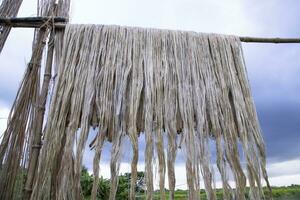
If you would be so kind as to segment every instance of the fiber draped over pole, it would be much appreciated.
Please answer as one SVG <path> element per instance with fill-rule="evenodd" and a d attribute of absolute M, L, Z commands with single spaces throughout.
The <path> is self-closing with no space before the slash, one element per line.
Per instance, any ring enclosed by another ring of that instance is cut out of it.
<path fill-rule="evenodd" d="M 38 169 L 31 199 L 51 199 L 52 193 L 59 199 L 81 199 L 80 179 L 83 154 L 91 125 L 96 123 L 99 128 L 99 132 L 95 139 L 94 176 L 97 181 L 99 174 L 99 162 L 104 142 L 112 142 L 110 170 L 111 174 L 110 199 L 114 199 L 117 191 L 119 167 L 124 149 L 122 145 L 127 136 L 132 144 L 133 156 L 131 166 L 132 174 L 131 187 L 135 187 L 139 153 L 138 135 L 145 134 L 145 151 L 146 193 L 147 199 L 153 199 L 154 184 L 153 160 L 156 156 L 158 160 L 159 184 L 161 199 L 165 199 L 165 176 L 168 176 L 170 199 L 174 199 L 174 191 L 176 182 L 174 166 L 178 147 L 182 147 L 185 153 L 188 190 L 188 198 L 192 200 L 199 198 L 200 180 L 203 180 L 208 199 L 216 200 L 213 165 L 217 165 L 218 170 L 221 175 L 224 191 L 224 199 L 245 199 L 246 180 L 250 185 L 249 199 L 263 199 L 262 178 L 269 186 L 266 170 L 265 148 L 250 90 L 239 37 L 211 34 L 114 26 L 90 25 L 66 25 L 61 58 L 58 70 L 58 75 L 50 107 Z M 229 176 L 234 178 L 235 188 L 230 187 Z M 135 198 L 135 189 L 130 189 L 130 200 Z M 216 163 L 213 162 L 211 152 L 216 152 Z M 92 198 L 97 190 L 94 183 Z M 242 165 L 242 153 L 246 164 Z M 54 187 L 52 181 L 56 181 Z"/>

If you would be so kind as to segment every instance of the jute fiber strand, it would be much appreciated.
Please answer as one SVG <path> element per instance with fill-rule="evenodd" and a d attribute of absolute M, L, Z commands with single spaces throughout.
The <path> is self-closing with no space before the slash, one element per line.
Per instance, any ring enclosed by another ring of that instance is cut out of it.
<path fill-rule="evenodd" d="M 188 199 L 199 199 L 200 181 L 204 182 L 206 194 L 210 200 L 216 199 L 213 165 L 216 165 L 222 180 L 224 191 L 224 199 L 245 199 L 247 180 L 250 186 L 249 199 L 263 199 L 262 178 L 268 183 L 264 145 L 255 109 L 251 95 L 240 42 L 238 37 L 212 34 L 114 26 L 90 25 L 66 25 L 61 60 L 58 69 L 58 75 L 48 117 L 35 185 L 31 199 L 50 199 L 53 192 L 58 199 L 82 199 L 80 180 L 83 154 L 91 125 L 98 126 L 99 130 L 93 144 L 95 154 L 93 167 L 95 180 L 99 180 L 99 163 L 104 142 L 112 142 L 110 169 L 111 171 L 110 200 L 115 199 L 118 183 L 118 175 L 122 156 L 125 150 L 121 147 L 127 136 L 132 143 L 131 184 L 129 199 L 135 199 L 135 190 L 139 152 L 138 138 L 140 134 L 145 134 L 145 155 L 146 199 L 154 199 L 154 157 L 158 160 L 160 199 L 173 198 L 176 183 L 174 167 L 178 148 L 184 149 L 188 191 Z M 97 181 L 92 189 L 92 199 L 96 199 Z M 235 183 L 234 189 L 228 182 L 231 174 Z M 170 188 L 170 197 L 166 196 L 163 188 Z M 245 159 L 245 165 L 240 164 L 242 153 Z M 210 155 L 214 147 L 216 155 Z M 168 187 L 164 182 L 168 175 Z M 211 146 L 211 141 L 215 141 L 215 147 Z M 216 164 L 212 160 L 212 156 L 216 157 Z"/>
<path fill-rule="evenodd" d="M 46 22 L 45 26 L 36 31 L 32 48 L 32 55 L 25 72 L 8 118 L 7 128 L 3 134 L 2 140 L 0 146 L 0 199 L 29 199 L 31 192 L 32 183 L 35 179 L 36 173 L 35 174 L 39 153 L 39 149 L 41 144 L 40 140 L 42 133 L 46 99 L 47 99 L 48 89 L 51 76 L 51 72 L 53 52 L 48 51 L 47 64 L 45 75 L 41 71 L 41 66 L 44 49 L 46 45 L 51 27 Z M 38 3 L 38 16 L 53 16 L 54 11 L 63 14 L 68 13 L 70 0 L 59 0 L 55 7 L 55 0 L 40 0 Z M 40 84 L 43 75 L 44 75 L 43 84 Z M 51 37 L 50 41 L 54 40 Z"/>

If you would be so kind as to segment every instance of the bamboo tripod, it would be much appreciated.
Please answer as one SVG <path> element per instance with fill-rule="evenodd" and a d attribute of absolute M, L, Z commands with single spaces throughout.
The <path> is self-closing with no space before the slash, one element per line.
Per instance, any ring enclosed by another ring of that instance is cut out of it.
<path fill-rule="evenodd" d="M 62 29 L 65 28 L 66 24 L 69 21 L 65 18 L 59 17 L 34 17 L 14 18 L 5 18 L 1 17 L 0 20 L 0 26 L 6 26 L 18 28 L 40 28 L 46 25 L 51 25 L 58 29 Z M 253 37 L 249 37 L 241 36 L 239 37 L 241 41 L 241 42 L 254 43 L 300 43 L 300 38 L 271 38 Z"/>

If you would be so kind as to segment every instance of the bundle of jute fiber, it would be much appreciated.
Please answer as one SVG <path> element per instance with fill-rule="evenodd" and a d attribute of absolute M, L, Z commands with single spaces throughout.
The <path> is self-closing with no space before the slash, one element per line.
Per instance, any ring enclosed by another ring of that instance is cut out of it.
<path fill-rule="evenodd" d="M 45 26 L 36 31 L 32 51 L 32 55 L 26 69 L 17 94 L 8 118 L 7 128 L 3 134 L 0 146 L 0 199 L 29 199 L 30 197 L 32 184 L 35 178 L 35 173 L 39 155 L 40 139 L 42 134 L 44 111 L 45 113 L 45 106 L 51 74 L 53 51 L 49 51 L 49 49 L 54 49 L 49 46 L 48 51 L 46 71 L 44 74 L 41 71 L 41 65 L 43 54 L 48 38 L 50 32 L 54 32 L 49 24 L 45 23 Z M 70 0 L 40 0 L 38 3 L 38 16 L 53 16 L 55 11 L 65 15 L 69 11 Z M 44 76 L 43 85 L 40 84 L 43 74 Z M 52 36 L 48 43 L 49 45 L 53 40 Z M 56 51 L 58 57 L 59 55 Z"/>
<path fill-rule="evenodd" d="M 83 154 L 91 125 L 98 125 L 99 131 L 93 143 L 95 152 L 94 163 L 94 172 L 95 180 L 92 192 L 92 199 L 96 198 L 99 164 L 104 142 L 112 142 L 110 169 L 111 170 L 110 199 L 115 199 L 118 183 L 118 176 L 123 149 L 122 145 L 127 136 L 131 140 L 133 152 L 131 167 L 131 182 L 130 199 L 135 199 L 135 189 L 139 152 L 138 135 L 145 134 L 145 157 L 146 195 L 147 199 L 153 199 L 154 183 L 153 160 L 156 156 L 158 160 L 159 184 L 161 199 L 166 199 L 165 188 L 165 177 L 167 172 L 170 194 L 170 199 L 174 199 L 175 179 L 175 172 L 174 168 L 177 150 L 179 146 L 185 151 L 188 192 L 188 199 L 199 199 L 200 181 L 202 176 L 208 199 L 216 199 L 213 165 L 216 164 L 222 180 L 224 191 L 224 199 L 245 199 L 247 179 L 250 187 L 249 195 L 251 199 L 263 199 L 262 178 L 268 183 L 264 145 L 254 105 L 252 100 L 239 37 L 188 32 L 100 25 L 67 25 L 65 32 L 61 59 L 54 93 L 52 97 L 37 174 L 37 178 L 33 190 L 32 199 L 50 199 L 53 193 L 59 199 L 82 199 L 80 180 Z M 212 148 L 211 141 L 216 141 L 216 163 L 213 163 L 210 153 Z M 235 184 L 233 188 L 229 183 L 229 177 L 232 173 Z M 240 154 L 244 154 L 246 166 L 241 165 Z"/>

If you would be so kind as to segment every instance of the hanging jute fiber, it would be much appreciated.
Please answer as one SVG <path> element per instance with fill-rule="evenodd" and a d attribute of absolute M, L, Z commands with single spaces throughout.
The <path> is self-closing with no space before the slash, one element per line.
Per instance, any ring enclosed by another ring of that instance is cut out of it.
<path fill-rule="evenodd" d="M 214 34 L 101 25 L 67 25 L 64 31 L 55 31 L 47 26 L 36 33 L 33 48 L 33 53 L 9 116 L 7 128 L 3 135 L 0 147 L 0 199 L 83 199 L 80 182 L 83 155 L 91 127 L 98 127 L 98 133 L 92 144 L 92 148 L 95 152 L 93 167 L 94 180 L 91 199 L 96 199 L 103 146 L 108 142 L 112 143 L 110 167 L 111 174 L 110 185 L 110 200 L 115 200 L 118 184 L 118 178 L 121 160 L 124 152 L 123 144 L 128 138 L 132 145 L 131 176 L 131 188 L 128 198 L 132 200 L 136 197 L 135 190 L 140 149 L 138 138 L 143 133 L 145 140 L 145 159 L 146 199 L 154 199 L 154 160 L 158 160 L 160 199 L 166 199 L 165 188 L 169 188 L 169 198 L 173 200 L 176 182 L 175 175 L 175 166 L 178 147 L 184 151 L 188 191 L 188 200 L 200 199 L 200 181 L 204 182 L 207 199 L 216 200 L 214 165 L 220 173 L 224 193 L 223 198 L 227 200 L 235 199 L 242 200 L 248 196 L 254 200 L 265 198 L 262 189 L 263 178 L 270 189 L 267 175 L 265 149 L 249 85 L 240 41 L 238 37 Z M 70 0 L 62 1 L 54 8 L 54 0 L 40 0 L 40 15 L 51 15 L 68 16 Z M 54 86 L 46 124 L 43 132 L 43 118 L 47 96 L 51 72 L 55 72 Z M 42 86 L 40 82 L 40 69 L 45 43 L 50 32 L 54 46 L 48 45 L 47 63 Z M 168 179 L 168 187 L 164 184 L 166 175 Z M 53 56 L 55 63 L 52 70 L 52 63 Z M 248 193 L 246 189 L 247 183 L 250 188 Z"/>
<path fill-rule="evenodd" d="M 131 168 L 131 182 L 130 199 L 135 199 L 135 189 L 139 151 L 138 138 L 140 134 L 145 134 L 145 159 L 146 193 L 147 199 L 153 199 L 154 184 L 153 160 L 156 156 L 158 160 L 159 184 L 161 199 L 165 199 L 165 176 L 168 176 L 170 199 L 174 199 L 175 179 L 175 172 L 174 168 L 177 150 L 179 146 L 185 151 L 188 192 L 188 198 L 192 200 L 200 198 L 200 177 L 202 177 L 208 199 L 216 199 L 213 167 L 215 163 L 221 176 L 224 192 L 224 199 L 245 199 L 247 180 L 250 187 L 249 195 L 251 199 L 263 199 L 262 178 L 268 183 L 264 145 L 255 109 L 251 95 L 239 37 L 210 34 L 202 34 L 191 32 L 95 25 L 67 25 L 64 37 L 61 60 L 58 69 L 58 75 L 50 107 L 38 169 L 31 199 L 50 199 L 54 193 L 56 199 L 82 199 L 80 180 L 83 154 L 91 125 L 100 127 L 94 142 L 94 172 L 95 180 L 92 197 L 96 197 L 101 151 L 105 142 L 112 142 L 110 170 L 111 172 L 110 199 L 115 199 L 118 182 L 118 176 L 123 149 L 122 144 L 127 136 L 131 140 L 133 153 Z M 214 140 L 216 151 L 216 163 L 213 162 L 210 153 L 213 147 L 210 142 Z M 233 189 L 229 183 L 229 175 L 233 176 L 235 184 Z M 241 164 L 241 154 L 244 155 L 246 165 Z"/>

